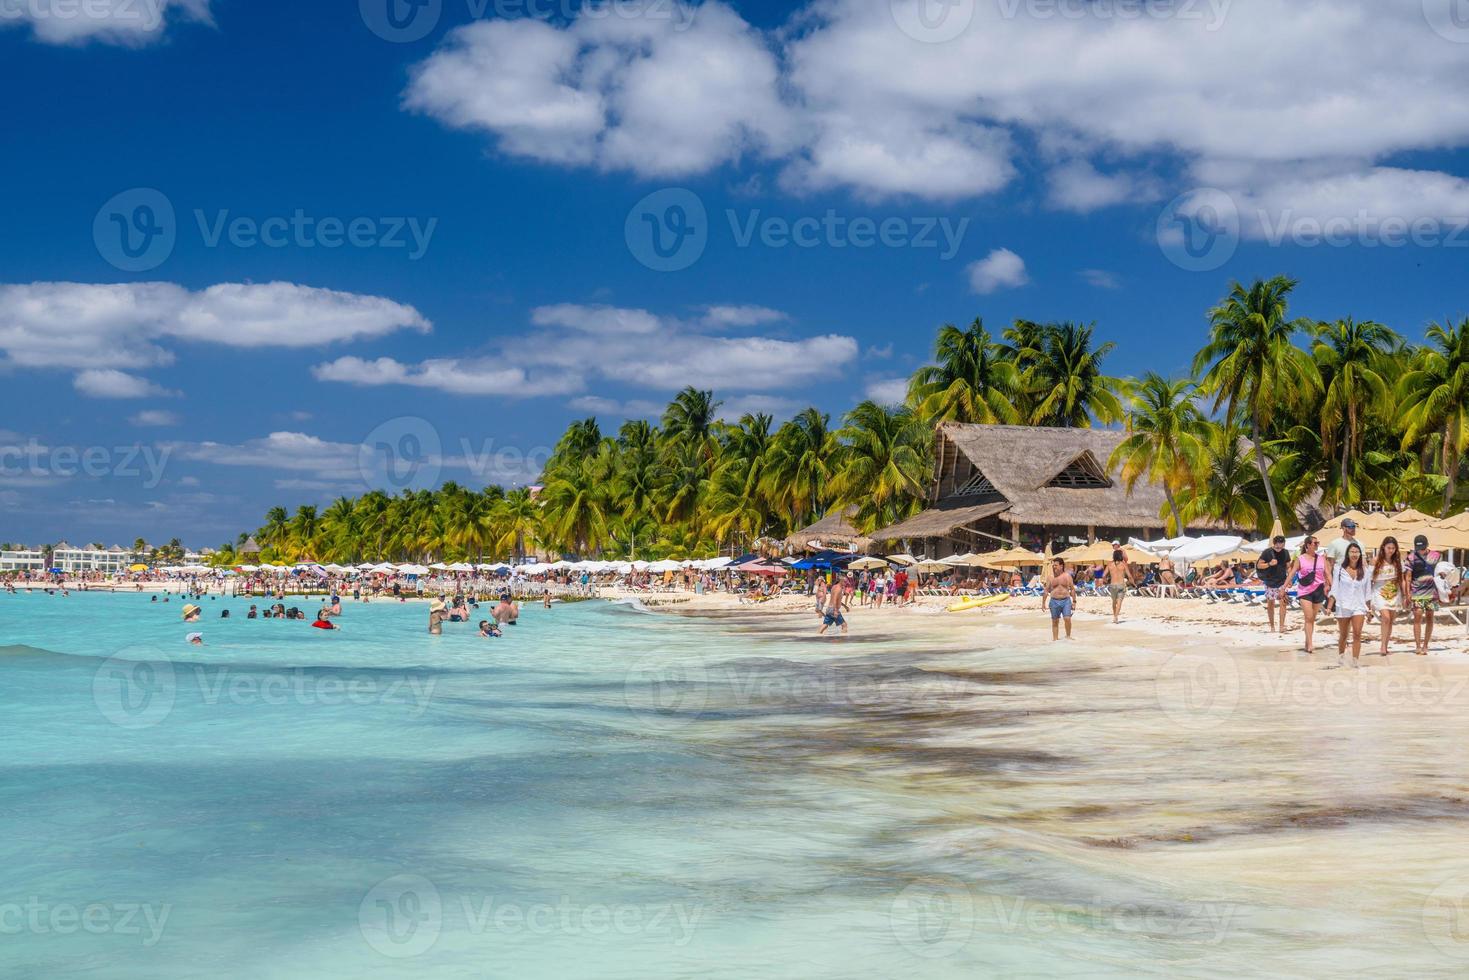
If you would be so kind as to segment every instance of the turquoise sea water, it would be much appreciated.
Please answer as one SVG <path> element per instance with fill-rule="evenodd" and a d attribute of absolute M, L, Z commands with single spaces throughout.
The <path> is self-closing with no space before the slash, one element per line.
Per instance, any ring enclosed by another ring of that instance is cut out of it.
<path fill-rule="evenodd" d="M 1276 975 L 1328 975 L 1349 933 L 1384 964 L 1426 951 L 1416 906 L 1387 928 L 1267 882 L 1227 880 L 1251 859 L 1204 841 L 1183 852 L 1175 828 L 1248 821 L 1246 793 L 1211 797 L 1220 781 L 1259 779 L 1262 759 L 1295 765 L 1281 747 L 1209 757 L 1198 771 L 1176 762 L 1180 743 L 1203 752 L 1261 736 L 1258 719 L 1206 732 L 1148 727 L 1159 706 L 1132 686 L 1148 669 L 1104 670 L 1073 647 L 1070 662 L 979 633 L 958 652 L 932 640 L 870 641 L 858 631 L 846 641 L 816 640 L 813 618 L 682 620 L 603 602 L 527 611 L 502 639 L 482 640 L 458 623 L 429 638 L 423 604 L 348 605 L 341 632 L 323 633 L 300 621 L 244 620 L 247 601 L 206 600 L 198 627 L 179 622 L 180 601 L 150 603 L 145 595 L 0 595 L 0 977 L 593 977 L 1230 976 L 1273 961 Z M 1297 849 L 1263 858 L 1264 865 L 1316 860 L 1318 837 L 1274 837 Z M 1154 836 L 1138 851 L 1108 844 L 1111 827 Z M 1320 775 L 1320 757 L 1309 745 L 1300 765 Z M 1398 916 L 1398 906 L 1371 901 L 1372 915 Z M 1439 831 L 1410 812 L 1415 837 Z M 183 642 L 192 629 L 205 633 L 202 649 Z M 1361 853 L 1350 841 L 1324 854 Z"/>

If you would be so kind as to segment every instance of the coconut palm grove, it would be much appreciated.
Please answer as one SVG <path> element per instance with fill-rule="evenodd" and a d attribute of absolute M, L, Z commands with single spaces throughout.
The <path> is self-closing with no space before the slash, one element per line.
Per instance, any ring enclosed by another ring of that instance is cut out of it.
<path fill-rule="evenodd" d="M 1308 501 L 1339 511 L 1366 500 L 1389 501 L 1447 515 L 1458 499 L 1463 450 L 1469 427 L 1469 318 L 1431 323 L 1422 334 L 1344 315 L 1319 318 L 1291 308 L 1295 279 L 1280 277 L 1234 284 L 1208 315 L 1191 377 L 1111 377 L 1105 365 L 1116 344 L 1098 341 L 1094 324 L 1017 321 L 1000 329 L 976 317 L 966 325 L 943 324 L 933 341 L 932 361 L 913 373 L 902 405 L 864 401 L 839 418 L 809 407 L 782 422 L 758 411 L 722 421 L 718 392 L 685 388 L 670 401 L 657 424 L 634 418 L 614 428 L 593 416 L 572 423 L 560 438 L 536 489 L 460 486 L 339 497 L 329 507 L 276 507 L 212 558 L 220 566 L 237 562 L 236 549 L 254 537 L 264 560 L 503 560 L 538 551 L 607 558 L 697 557 L 740 552 L 804 526 L 834 509 L 851 510 L 856 528 L 867 533 L 920 511 L 929 479 L 934 425 L 946 421 L 1054 427 L 1121 426 L 1129 433 L 1108 463 L 1123 482 L 1154 481 L 1166 490 L 1164 520 L 1171 531 L 1205 519 L 1243 533 L 1298 527 L 1297 508 Z"/>

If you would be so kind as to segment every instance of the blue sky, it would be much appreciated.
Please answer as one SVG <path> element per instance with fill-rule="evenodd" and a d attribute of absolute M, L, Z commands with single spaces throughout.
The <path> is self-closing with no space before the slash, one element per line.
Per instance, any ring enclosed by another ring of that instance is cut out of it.
<path fill-rule="evenodd" d="M 890 4 L 623 6 L 614 9 L 452 0 L 399 10 L 415 39 L 387 40 L 386 0 L 350 5 L 227 0 L 94 0 L 90 15 L 66 16 L 65 0 L 18 0 L 0 8 L 0 79 L 9 93 L 0 140 L 6 164 L 0 262 L 0 373 L 7 396 L 0 431 L 0 539 L 129 541 L 139 535 L 211 546 L 257 524 L 266 506 L 313 503 L 403 481 L 375 446 L 419 447 L 426 463 L 411 481 L 525 482 L 569 419 L 597 413 L 606 429 L 662 403 L 684 382 L 715 388 L 730 409 L 765 408 L 780 418 L 811 402 L 837 415 L 923 362 L 938 324 L 982 317 L 996 334 L 1015 317 L 1095 321 L 1115 374 L 1183 372 L 1204 337 L 1204 314 L 1234 280 L 1286 272 L 1301 279 L 1295 308 L 1307 316 L 1377 318 L 1415 337 L 1428 321 L 1469 314 L 1463 288 L 1469 252 L 1465 82 L 1469 32 L 1436 5 L 1221 0 L 1143 16 L 1030 0 L 895 0 Z M 1190 257 L 1170 231 L 1188 226 L 1214 249 Z M 676 250 L 660 260 L 647 237 L 656 226 Z M 1340 240 L 1318 243 L 1313 229 L 1335 219 Z"/>

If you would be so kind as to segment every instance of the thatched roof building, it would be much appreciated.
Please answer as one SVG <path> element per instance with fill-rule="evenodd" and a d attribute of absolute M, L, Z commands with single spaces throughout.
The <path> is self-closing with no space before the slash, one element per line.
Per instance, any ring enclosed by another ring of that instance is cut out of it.
<path fill-rule="evenodd" d="M 857 508 L 843 510 L 833 510 L 814 523 L 793 533 L 784 540 L 787 547 L 794 549 L 811 549 L 832 548 L 854 550 L 867 550 L 873 543 L 873 539 L 857 530 L 850 522 Z"/>
<path fill-rule="evenodd" d="M 872 538 L 885 541 L 914 540 L 930 541 L 930 554 L 945 554 L 960 550 L 989 551 L 1003 542 L 1021 542 L 1022 535 L 1041 545 L 1063 535 L 1094 539 L 1107 536 L 1150 535 L 1164 528 L 1165 494 L 1160 486 L 1139 481 L 1131 493 L 1107 468 L 1110 455 L 1126 436 L 1123 432 L 1101 429 L 1073 429 L 945 423 L 935 433 L 935 474 L 929 497 L 932 506 L 913 518 L 873 532 Z"/>

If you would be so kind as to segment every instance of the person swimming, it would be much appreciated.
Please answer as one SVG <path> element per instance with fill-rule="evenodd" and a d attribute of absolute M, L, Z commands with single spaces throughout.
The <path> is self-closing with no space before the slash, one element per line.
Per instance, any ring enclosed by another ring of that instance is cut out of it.
<path fill-rule="evenodd" d="M 486 638 L 499 637 L 503 635 L 501 630 L 498 625 L 494 624 L 487 620 L 482 620 L 479 624 L 479 636 Z"/>
<path fill-rule="evenodd" d="M 329 618 L 329 608 L 323 607 L 318 613 L 316 620 L 310 625 L 314 628 L 328 630 L 334 630 L 340 628 L 332 623 Z"/>
<path fill-rule="evenodd" d="M 186 635 L 186 641 L 191 645 L 200 646 L 204 645 L 203 642 L 202 633 L 198 632 L 192 632 Z"/>
<path fill-rule="evenodd" d="M 191 603 L 185 605 L 182 611 L 182 617 L 185 622 L 194 622 L 198 620 L 202 612 L 201 608 L 197 605 Z"/>

